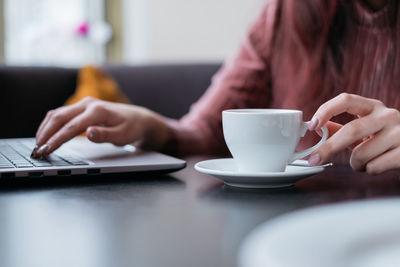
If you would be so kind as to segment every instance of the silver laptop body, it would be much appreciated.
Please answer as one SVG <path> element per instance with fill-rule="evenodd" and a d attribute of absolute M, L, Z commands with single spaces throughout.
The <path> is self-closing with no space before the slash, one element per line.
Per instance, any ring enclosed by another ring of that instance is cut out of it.
<path fill-rule="evenodd" d="M 85 137 L 76 137 L 63 145 L 49 156 L 42 159 L 31 159 L 30 155 L 35 145 L 35 138 L 0 139 L 0 178 L 25 177 L 33 177 L 67 175 L 77 175 L 109 173 L 132 172 L 157 171 L 163 171 L 167 172 L 181 169 L 186 165 L 185 161 L 166 155 L 157 152 L 147 151 L 143 151 L 131 145 L 127 145 L 123 147 L 118 147 L 108 143 L 98 144 L 92 143 Z"/>

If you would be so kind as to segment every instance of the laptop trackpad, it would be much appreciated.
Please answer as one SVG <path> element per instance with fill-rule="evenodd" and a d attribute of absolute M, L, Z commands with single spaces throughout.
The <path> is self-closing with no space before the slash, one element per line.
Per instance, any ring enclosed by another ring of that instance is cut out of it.
<path fill-rule="evenodd" d="M 116 159 L 122 159 L 127 157 L 131 157 L 141 152 L 131 145 L 127 145 L 122 147 L 118 147 L 112 144 L 108 143 L 94 143 L 90 141 L 84 137 L 76 137 L 65 144 L 59 149 L 59 153 L 66 154 L 72 154 L 80 158 L 87 160 L 94 161 L 98 161 Z"/>

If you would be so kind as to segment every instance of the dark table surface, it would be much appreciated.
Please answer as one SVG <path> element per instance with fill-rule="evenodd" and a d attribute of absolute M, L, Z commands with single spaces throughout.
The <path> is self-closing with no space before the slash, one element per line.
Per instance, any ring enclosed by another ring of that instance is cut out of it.
<path fill-rule="evenodd" d="M 283 190 L 239 190 L 224 186 L 213 177 L 197 173 L 193 168 L 194 163 L 203 158 L 190 158 L 186 169 L 168 175 L 162 174 L 129 174 L 109 176 L 77 177 L 65 180 L 57 178 L 30 183 L 0 184 L 0 267 L 79 266 L 86 267 L 119 266 L 175 266 L 237 266 L 237 256 L 241 243 L 248 233 L 258 225 L 275 217 L 292 211 L 317 205 L 354 200 L 400 196 L 400 176 L 398 172 L 390 172 L 377 176 L 354 172 L 347 166 L 334 166 L 321 173 L 298 182 L 294 188 Z"/>

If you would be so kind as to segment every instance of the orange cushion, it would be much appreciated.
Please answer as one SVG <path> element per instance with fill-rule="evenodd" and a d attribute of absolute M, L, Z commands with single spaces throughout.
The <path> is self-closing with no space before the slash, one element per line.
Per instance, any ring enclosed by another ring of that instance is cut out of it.
<path fill-rule="evenodd" d="M 78 102 L 87 96 L 91 96 L 101 100 L 124 103 L 130 103 L 129 99 L 121 92 L 118 85 L 113 78 L 112 78 L 100 69 L 93 66 L 86 66 L 79 70 L 78 76 L 77 87 L 75 92 L 65 103 L 65 105 L 69 105 Z"/>

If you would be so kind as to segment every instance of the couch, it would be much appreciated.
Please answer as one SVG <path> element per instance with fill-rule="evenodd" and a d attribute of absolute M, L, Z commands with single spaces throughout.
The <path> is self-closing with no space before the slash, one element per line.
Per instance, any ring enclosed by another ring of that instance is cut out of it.
<path fill-rule="evenodd" d="M 51 67 L 20 67 L 0 66 L 0 117 L 1 121 L 0 138 L 21 137 L 30 137 L 34 136 L 38 126 L 48 110 L 61 106 L 74 91 L 76 87 L 78 69 Z M 191 104 L 197 100 L 209 85 L 213 74 L 218 70 L 219 64 L 188 64 L 184 65 L 163 65 L 129 66 L 118 65 L 110 66 L 104 66 L 105 71 L 114 78 L 124 93 L 134 104 L 144 106 L 171 118 L 179 118 L 189 110 Z"/>

